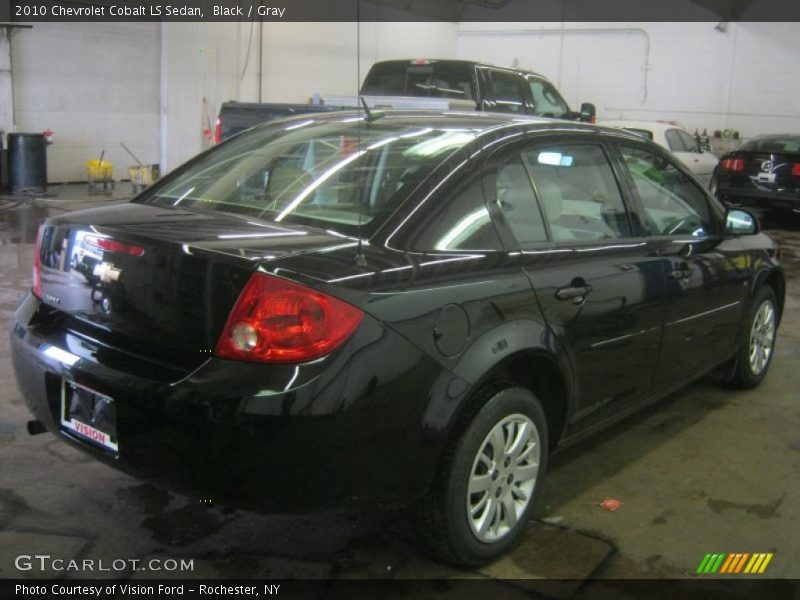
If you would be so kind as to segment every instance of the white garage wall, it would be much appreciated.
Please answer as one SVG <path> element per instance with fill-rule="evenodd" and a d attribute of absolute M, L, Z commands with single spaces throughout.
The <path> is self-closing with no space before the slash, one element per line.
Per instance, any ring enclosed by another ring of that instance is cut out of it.
<path fill-rule="evenodd" d="M 211 141 L 204 135 L 204 129 L 210 126 L 212 133 L 220 104 L 227 99 L 235 99 L 239 96 L 240 74 L 243 57 L 241 33 L 243 24 L 249 28 L 249 24 L 196 22 L 192 23 L 165 23 L 161 27 L 161 166 L 169 171 L 211 145 Z"/>
<path fill-rule="evenodd" d="M 690 129 L 737 129 L 746 137 L 760 133 L 800 130 L 800 109 L 796 101 L 800 86 L 800 40 L 797 23 L 731 23 L 723 33 L 715 29 L 716 22 L 695 23 L 464 23 L 459 27 L 458 54 L 460 58 L 475 58 L 507 66 L 516 65 L 543 73 L 554 81 L 575 108 L 583 101 L 595 102 L 600 118 L 657 119 L 676 119 Z"/>
<path fill-rule="evenodd" d="M 691 130 L 735 128 L 745 136 L 765 132 L 800 129 L 800 108 L 795 100 L 800 92 L 800 39 L 796 23 L 730 23 L 724 33 L 714 30 L 715 23 L 383 23 L 361 23 L 361 80 L 374 60 L 417 57 L 472 58 L 502 65 L 515 64 L 544 73 L 557 83 L 575 108 L 582 101 L 594 101 L 602 118 L 678 119 Z M 97 156 L 104 147 L 119 179 L 132 161 L 118 145 L 123 140 L 146 162 L 161 162 L 166 169 L 173 168 L 209 145 L 202 132 L 208 121 L 212 124 L 224 100 L 258 101 L 258 23 L 141 23 L 71 24 L 41 23 L 12 37 L 14 100 L 17 131 L 55 130 L 56 143 L 48 151 L 50 181 L 85 180 L 84 161 Z M 263 102 L 307 102 L 312 94 L 351 94 L 360 82 L 356 65 L 356 23 L 264 23 L 262 97 Z"/>
<path fill-rule="evenodd" d="M 164 113 L 162 124 L 162 163 L 170 170 L 208 146 L 208 141 L 203 138 L 203 96 L 207 101 L 207 110 L 214 120 L 221 103 L 227 100 L 258 102 L 259 44 L 258 23 L 181 23 L 163 25 L 162 39 L 164 74 L 162 106 Z M 263 23 L 263 32 L 261 101 L 266 102 L 306 103 L 315 94 L 355 94 L 359 84 L 357 61 L 357 23 Z M 361 23 L 361 80 L 374 60 L 424 56 L 455 57 L 457 26 L 452 23 L 397 23 Z"/>
<path fill-rule="evenodd" d="M 263 98 L 265 102 L 306 102 L 313 93 L 330 94 L 355 94 L 371 64 L 377 60 L 421 57 L 455 57 L 457 26 L 453 23 L 401 23 L 272 23 L 264 25 L 264 77 Z M 359 79 L 357 68 L 357 30 L 360 26 L 361 37 L 361 70 Z M 251 64 L 248 72 L 256 75 L 256 65 Z"/>
<path fill-rule="evenodd" d="M 114 166 L 116 179 L 127 175 L 126 167 L 134 162 L 119 145 L 123 140 L 143 162 L 158 162 L 159 154 L 160 41 L 158 23 L 106 23 L 101 26 L 89 23 L 37 23 L 31 30 L 18 30 L 12 37 L 12 62 L 16 131 L 37 133 L 49 128 L 55 132 L 55 144 L 48 149 L 48 179 L 52 182 L 86 180 L 85 160 L 99 157 L 102 150 Z"/>

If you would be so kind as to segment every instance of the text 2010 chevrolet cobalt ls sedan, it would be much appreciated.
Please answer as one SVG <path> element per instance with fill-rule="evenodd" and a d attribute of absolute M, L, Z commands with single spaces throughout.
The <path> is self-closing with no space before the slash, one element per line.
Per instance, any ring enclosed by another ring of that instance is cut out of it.
<path fill-rule="evenodd" d="M 31 291 L 16 311 L 11 338 L 17 379 L 36 421 L 32 422 L 120 469 L 169 487 L 250 508 L 280 510 L 351 501 L 418 506 L 421 534 L 442 559 L 470 566 L 492 559 L 515 542 L 533 508 L 550 453 L 715 369 L 742 388 L 758 385 L 769 366 L 784 298 L 784 281 L 772 242 L 745 211 L 727 213 L 668 152 L 634 134 L 575 123 L 484 114 L 387 112 L 382 114 L 335 113 L 271 123 L 241 134 L 192 160 L 130 203 L 59 215 L 44 222 L 39 231 Z"/>

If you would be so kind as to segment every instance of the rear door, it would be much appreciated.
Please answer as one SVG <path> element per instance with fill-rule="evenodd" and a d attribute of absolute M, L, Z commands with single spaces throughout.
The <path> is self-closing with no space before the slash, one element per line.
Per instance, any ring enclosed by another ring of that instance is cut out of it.
<path fill-rule="evenodd" d="M 640 207 L 649 235 L 649 244 L 656 247 L 665 262 L 667 289 L 662 349 L 654 383 L 656 387 L 670 387 L 732 356 L 735 352 L 742 318 L 749 271 L 739 240 L 724 237 L 723 216 L 718 208 L 698 185 L 680 169 L 666 153 L 634 142 L 621 142 L 619 146 L 620 156 Z"/>
<path fill-rule="evenodd" d="M 576 400 L 572 430 L 588 428 L 649 394 L 657 359 L 662 324 L 665 278 L 662 261 L 649 241 L 641 237 L 637 220 L 629 212 L 605 146 L 581 136 L 569 135 L 554 143 L 531 140 L 493 157 L 487 172 L 487 197 L 501 208 L 505 222 L 519 244 L 521 258 L 549 327 L 571 359 Z"/>

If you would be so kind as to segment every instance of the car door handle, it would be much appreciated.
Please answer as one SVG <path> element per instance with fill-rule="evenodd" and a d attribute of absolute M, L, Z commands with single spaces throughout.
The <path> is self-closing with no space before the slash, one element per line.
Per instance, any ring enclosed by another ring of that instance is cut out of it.
<path fill-rule="evenodd" d="M 560 300 L 568 300 L 572 299 L 576 304 L 583 302 L 584 298 L 592 291 L 592 287 L 588 284 L 576 285 L 574 281 L 572 285 L 557 289 L 555 293 L 556 298 Z"/>
<path fill-rule="evenodd" d="M 691 268 L 686 263 L 682 263 L 678 268 L 674 270 L 669 273 L 670 278 L 677 280 L 686 280 L 690 278 L 693 272 Z"/>

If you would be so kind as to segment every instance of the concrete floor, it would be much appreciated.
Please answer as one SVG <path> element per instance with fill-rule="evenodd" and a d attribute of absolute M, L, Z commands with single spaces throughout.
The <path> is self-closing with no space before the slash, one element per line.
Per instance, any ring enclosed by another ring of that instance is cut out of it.
<path fill-rule="evenodd" d="M 65 558 L 194 558 L 194 577 L 378 578 L 481 578 L 514 580 L 501 585 L 557 596 L 605 597 L 607 582 L 584 582 L 588 578 L 691 578 L 706 552 L 775 552 L 773 559 L 762 578 L 800 578 L 800 529 L 800 402 L 800 230 L 769 230 L 782 244 L 789 283 L 785 313 L 770 374 L 758 390 L 738 393 L 703 381 L 552 459 L 537 517 L 529 525 L 524 539 L 514 552 L 479 572 L 461 572 L 436 564 L 419 551 L 402 514 L 358 515 L 339 512 L 294 517 L 261 515 L 204 504 L 154 488 L 91 460 L 49 435 L 30 437 L 24 427 L 29 416 L 14 382 L 7 343 L 0 344 L 0 577 L 55 576 L 54 572 L 17 572 L 12 558 L 20 553 L 45 553 Z M 46 215 L 114 199 L 86 196 L 84 186 L 68 186 L 55 197 L 12 204 L 0 198 L 0 330 L 6 331 L 16 304 L 30 284 L 30 268 L 36 224 Z M 612 513 L 598 505 L 609 497 L 622 501 L 622 507 Z M 155 573 L 122 572 L 117 577 L 153 577 Z"/>

